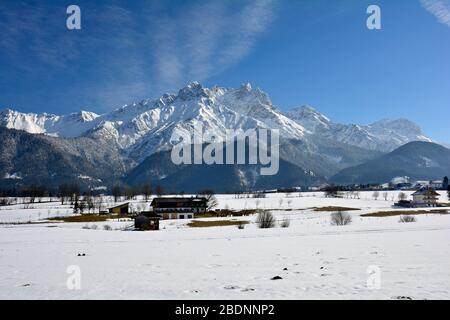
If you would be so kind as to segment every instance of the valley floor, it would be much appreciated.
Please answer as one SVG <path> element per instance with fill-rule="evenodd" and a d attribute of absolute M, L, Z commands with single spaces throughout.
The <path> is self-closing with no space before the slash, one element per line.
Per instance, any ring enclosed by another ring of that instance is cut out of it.
<path fill-rule="evenodd" d="M 415 223 L 399 223 L 399 217 L 367 218 L 360 215 L 365 213 L 391 210 L 396 193 L 392 192 L 387 200 L 373 200 L 370 193 L 361 193 L 361 199 L 329 199 L 318 193 L 297 194 L 288 198 L 285 194 L 270 195 L 264 199 L 237 199 L 232 195 L 219 196 L 220 207 L 236 209 L 260 207 L 271 210 L 279 222 L 288 216 L 291 222 L 290 228 L 258 229 L 254 222 L 255 216 L 238 218 L 250 222 L 242 231 L 235 226 L 204 228 L 189 228 L 186 221 L 163 221 L 159 232 L 118 231 L 113 229 L 130 225 L 131 221 L 112 221 L 96 223 L 98 230 L 83 229 L 86 224 L 75 223 L 9 224 L 0 225 L 0 299 L 324 299 L 450 299 L 450 215 L 428 214 L 417 215 Z M 22 219 L 34 221 L 56 215 L 70 214 L 70 209 L 54 203 L 37 205 L 32 209 L 24 209 L 19 206 L 0 210 L 0 222 L 7 223 Z M 351 225 L 340 227 L 330 225 L 330 212 L 315 212 L 312 207 L 342 206 L 362 209 L 349 212 L 354 219 Z M 70 290 L 67 285 L 73 278 L 73 270 L 80 270 L 80 290 Z M 102 230 L 105 223 L 113 227 L 112 231 Z"/>

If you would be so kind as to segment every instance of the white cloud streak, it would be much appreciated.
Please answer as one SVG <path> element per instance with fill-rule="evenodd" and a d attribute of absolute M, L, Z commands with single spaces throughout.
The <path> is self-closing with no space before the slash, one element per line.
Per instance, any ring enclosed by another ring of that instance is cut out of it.
<path fill-rule="evenodd" d="M 175 9 L 165 1 L 157 1 L 137 3 L 132 10 L 128 7 L 115 4 L 100 6 L 81 3 L 82 21 L 82 30 L 77 33 L 65 29 L 65 6 L 31 5 L 27 1 L 14 3 L 0 3 L 0 28 L 2 32 L 0 39 L 0 53 L 5 53 L 17 68 L 35 73 L 66 72 L 76 80 L 73 90 L 77 90 L 97 107 L 105 110 L 133 100 L 156 95 L 166 91 L 172 91 L 192 80 L 203 81 L 222 72 L 248 55 L 261 35 L 268 29 L 275 16 L 275 0 L 255 0 L 223 1 L 198 0 L 182 4 Z M 77 76 L 81 69 L 87 74 L 83 74 L 84 80 Z"/>
<path fill-rule="evenodd" d="M 255 0 L 246 2 L 238 11 L 231 11 L 223 2 L 213 1 L 206 2 L 190 7 L 179 16 L 175 17 L 167 16 L 158 20 L 156 33 L 153 37 L 154 51 L 154 56 L 160 79 L 170 86 L 178 86 L 189 80 L 204 80 L 220 72 L 241 60 L 250 53 L 260 34 L 265 32 L 274 18 L 274 1 L 268 0 Z"/>
<path fill-rule="evenodd" d="M 421 5 L 428 11 L 436 17 L 440 23 L 445 24 L 450 27 L 450 0 L 420 0 Z"/>

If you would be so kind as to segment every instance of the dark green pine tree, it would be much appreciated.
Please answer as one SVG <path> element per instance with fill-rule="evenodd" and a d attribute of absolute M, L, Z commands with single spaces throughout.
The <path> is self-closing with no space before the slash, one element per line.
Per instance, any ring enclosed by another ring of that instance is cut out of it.
<path fill-rule="evenodd" d="M 443 180 L 443 190 L 448 190 L 449 186 L 449 180 L 447 176 L 445 176 Z"/>

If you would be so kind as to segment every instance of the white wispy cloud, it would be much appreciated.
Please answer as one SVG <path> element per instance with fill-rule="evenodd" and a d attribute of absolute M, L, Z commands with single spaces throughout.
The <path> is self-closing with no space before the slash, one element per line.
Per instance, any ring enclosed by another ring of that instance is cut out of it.
<path fill-rule="evenodd" d="M 437 18 L 439 22 L 445 24 L 450 27 L 450 0 L 420 0 L 421 5 L 428 11 L 431 13 Z"/>
<path fill-rule="evenodd" d="M 46 74 L 53 71 L 66 73 L 76 81 L 68 90 L 77 91 L 94 105 L 104 110 L 119 106 L 131 100 L 154 96 L 166 91 L 172 91 L 192 80 L 204 81 L 239 62 L 249 54 L 261 35 L 268 29 L 275 16 L 276 0 L 261 0 L 219 1 L 201 0 L 182 2 L 175 8 L 166 1 L 148 1 L 136 2 L 132 9 L 117 2 L 97 6 L 89 2 L 80 1 L 82 17 L 82 31 L 68 31 L 65 27 L 65 7 L 41 4 L 25 0 L 18 2 L 0 2 L 0 53 L 9 56 L 10 63 L 29 73 Z"/>
<path fill-rule="evenodd" d="M 178 85 L 189 79 L 203 80 L 222 71 L 228 67 L 238 62 L 248 55 L 260 35 L 267 30 L 274 18 L 275 2 L 271 0 L 252 0 L 243 2 L 239 10 L 231 10 L 224 2 L 216 1 L 204 2 L 188 8 L 175 16 L 166 16 L 155 21 L 156 32 L 153 37 L 154 55 L 160 79 L 172 85 Z"/>
<path fill-rule="evenodd" d="M 57 8 L 43 5 L 32 5 L 25 2 L 2 2 L 0 5 L 0 28 L 2 34 L 0 38 L 0 51 L 15 58 L 24 58 L 24 52 L 33 54 L 34 61 L 30 62 L 36 68 L 36 60 L 54 66 L 63 67 L 65 63 L 73 58 L 77 55 L 77 49 L 71 41 L 66 37 L 54 34 L 52 30 L 58 30 L 59 21 L 56 17 L 61 16 L 58 12 Z M 22 63 L 18 63 L 23 69 L 29 69 L 30 60 L 23 59 Z"/>

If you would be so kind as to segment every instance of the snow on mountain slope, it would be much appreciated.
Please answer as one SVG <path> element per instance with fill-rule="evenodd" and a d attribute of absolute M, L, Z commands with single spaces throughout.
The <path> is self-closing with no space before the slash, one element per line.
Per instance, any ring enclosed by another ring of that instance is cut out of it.
<path fill-rule="evenodd" d="M 388 152 L 400 146 L 413 141 L 421 141 L 432 142 L 432 140 L 424 135 L 418 125 L 406 119 L 386 120 L 382 120 L 369 125 L 353 125 L 355 124 L 346 125 L 333 122 L 310 106 L 304 106 L 295 108 L 288 112 L 286 116 L 296 121 L 317 137 L 334 140 L 366 149 Z"/>
<path fill-rule="evenodd" d="M 314 109 L 310 106 L 306 105 L 306 106 L 299 107 L 292 109 L 285 115 L 299 123 L 312 133 L 321 132 L 328 130 L 330 130 L 330 126 L 332 125 L 331 121 L 326 117 Z"/>
<path fill-rule="evenodd" d="M 281 136 L 290 139 L 303 139 L 305 131 L 303 127 L 294 121 L 288 118 L 275 108 L 267 94 L 258 89 L 254 89 L 248 84 L 236 89 L 232 89 L 216 87 L 210 89 L 204 88 L 197 82 L 192 82 L 176 94 L 166 94 L 155 100 L 146 100 L 128 105 L 101 116 L 91 113 L 84 112 L 65 116 L 26 114 L 8 110 L 1 113 L 0 125 L 10 128 L 23 130 L 33 133 L 42 133 L 62 137 L 88 136 L 103 139 L 111 140 L 127 153 L 140 160 L 157 151 L 168 147 L 174 142 L 170 141 L 173 132 L 185 137 L 192 135 L 195 125 L 201 124 L 205 130 L 215 135 L 220 139 L 225 137 L 226 129 L 245 130 L 257 128 L 279 129 Z"/>
<path fill-rule="evenodd" d="M 142 159 L 152 153 L 170 146 L 174 142 L 170 140 L 173 133 L 187 138 L 195 130 L 195 126 L 201 124 L 204 130 L 213 135 L 219 140 L 224 140 L 227 129 L 244 130 L 258 128 L 279 129 L 282 137 L 293 139 L 303 139 L 305 131 L 303 127 L 285 116 L 273 106 L 267 95 L 258 89 L 254 90 L 247 84 L 237 89 L 230 89 L 215 87 L 211 89 L 203 88 L 199 83 L 195 82 L 180 90 L 177 96 L 171 96 L 170 103 L 164 103 L 133 119 L 128 126 L 119 128 L 117 135 L 122 147 L 129 148 L 129 152 L 137 159 Z M 129 139 L 124 142 L 123 137 Z"/>
<path fill-rule="evenodd" d="M 173 133 L 186 137 L 191 135 L 196 124 L 201 124 L 204 129 L 218 138 L 224 137 L 226 129 L 243 130 L 258 128 L 279 129 L 282 138 L 304 141 L 307 149 L 316 136 L 330 142 L 337 141 L 366 149 L 381 151 L 389 151 L 405 143 L 416 140 L 431 141 L 422 134 L 418 126 L 406 120 L 383 120 L 368 126 L 348 125 L 337 124 L 310 107 L 295 108 L 285 115 L 273 105 L 268 95 L 259 89 L 255 89 L 249 84 L 245 84 L 238 88 L 227 88 L 219 87 L 205 88 L 197 82 L 192 82 L 175 94 L 164 94 L 160 98 L 133 103 L 102 115 L 84 111 L 77 113 L 61 116 L 45 114 L 25 114 L 8 109 L 0 112 L 0 126 L 22 130 L 35 134 L 44 134 L 62 137 L 73 137 L 86 136 L 109 141 L 137 160 L 142 160 L 157 151 L 169 148 L 173 143 L 171 139 Z"/>
<path fill-rule="evenodd" d="M 53 115 L 45 113 L 39 114 L 27 113 L 29 114 L 22 113 L 8 109 L 7 109 L 0 112 L 0 126 L 12 129 L 22 130 L 34 134 L 44 134 L 68 138 L 80 136 L 84 132 L 93 126 L 95 121 L 99 116 L 93 112 L 81 111 L 80 112 L 62 116 Z"/>

